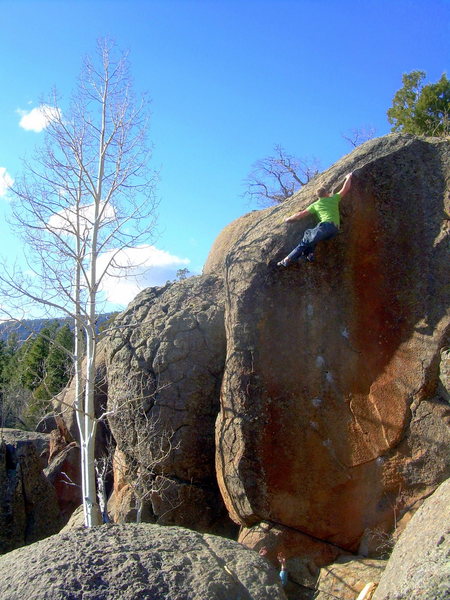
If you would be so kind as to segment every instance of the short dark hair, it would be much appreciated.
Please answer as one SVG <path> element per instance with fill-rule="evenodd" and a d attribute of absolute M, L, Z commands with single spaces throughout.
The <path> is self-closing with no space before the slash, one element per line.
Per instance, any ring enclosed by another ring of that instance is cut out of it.
<path fill-rule="evenodd" d="M 317 190 L 317 195 L 320 197 L 325 197 L 327 194 L 327 188 L 323 187 L 319 187 Z"/>

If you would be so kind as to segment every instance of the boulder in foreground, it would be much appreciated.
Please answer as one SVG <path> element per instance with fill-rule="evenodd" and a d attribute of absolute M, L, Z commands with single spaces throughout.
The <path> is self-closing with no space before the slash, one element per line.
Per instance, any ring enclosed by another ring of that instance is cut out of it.
<path fill-rule="evenodd" d="M 90 529 L 76 529 L 11 552 L 0 558 L 0 597 L 4 600 L 21 600 L 26 597 L 35 600 L 84 600 L 89 597 L 98 600 L 206 600 L 276 600 L 285 598 L 276 571 L 259 555 L 229 540 L 176 527 L 163 527 L 147 524 L 126 524 L 122 525 L 106 525 Z"/>
<path fill-rule="evenodd" d="M 381 578 L 379 586 L 373 596 L 373 600 L 443 600 L 450 598 L 449 560 L 450 554 L 450 478 L 436 489 L 436 492 L 424 502 L 407 526 L 396 545 L 391 557 Z"/>

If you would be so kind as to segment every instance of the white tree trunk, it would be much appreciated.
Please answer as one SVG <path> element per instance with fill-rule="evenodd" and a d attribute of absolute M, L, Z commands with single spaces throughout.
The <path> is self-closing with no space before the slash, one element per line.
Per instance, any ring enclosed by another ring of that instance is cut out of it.
<path fill-rule="evenodd" d="M 88 326 L 87 341 L 86 378 L 83 422 L 84 420 L 84 438 L 82 442 L 83 491 L 83 501 L 85 516 L 85 526 L 90 527 L 101 524 L 101 521 L 97 502 L 95 468 L 95 443 L 96 425 L 94 399 L 95 369 L 95 332 Z"/>
<path fill-rule="evenodd" d="M 95 412 L 95 366 L 97 338 L 96 333 L 96 304 L 98 284 L 97 279 L 98 237 L 101 224 L 101 198 L 104 173 L 106 115 L 106 107 L 109 87 L 105 84 L 102 106 L 102 123 L 99 144 L 97 183 L 94 199 L 94 212 L 92 224 L 90 251 L 90 262 L 88 288 L 88 314 L 85 328 L 86 336 L 86 376 L 84 410 L 84 431 L 85 437 L 82 443 L 83 489 L 83 500 L 86 526 L 90 527 L 101 524 L 100 512 L 98 508 L 95 471 L 95 440 L 97 424 Z"/>
<path fill-rule="evenodd" d="M 86 376 L 84 406 L 84 428 L 85 438 L 82 445 L 82 452 L 84 456 L 82 463 L 84 470 L 83 476 L 84 488 L 83 496 L 85 515 L 85 523 L 88 528 L 101 523 L 97 500 L 95 470 L 95 437 L 97 425 L 95 410 L 95 371 L 96 349 L 96 294 L 97 290 L 96 273 L 97 252 L 96 251 L 99 214 L 99 202 L 97 197 L 95 204 L 95 213 L 92 240 L 89 282 L 89 296 L 88 315 L 86 327 Z"/>
<path fill-rule="evenodd" d="M 143 502 L 142 498 L 137 498 L 136 501 L 137 510 L 136 515 L 136 523 L 140 524 L 142 520 Z"/>

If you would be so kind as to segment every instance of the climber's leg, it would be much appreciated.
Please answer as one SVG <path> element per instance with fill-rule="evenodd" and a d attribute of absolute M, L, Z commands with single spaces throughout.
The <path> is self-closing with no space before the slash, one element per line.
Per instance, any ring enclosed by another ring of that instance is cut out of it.
<path fill-rule="evenodd" d="M 302 257 L 310 253 L 310 249 L 311 243 L 312 233 L 316 228 L 312 229 L 307 229 L 304 233 L 301 242 L 292 250 L 290 254 L 277 264 L 280 266 L 288 267 L 292 263 L 298 260 Z"/>
<path fill-rule="evenodd" d="M 311 229 L 307 229 L 304 233 L 301 242 L 291 252 L 291 253 L 282 260 L 277 263 L 280 266 L 286 267 L 299 259 L 304 258 L 310 261 L 314 260 L 314 249 L 318 242 L 331 238 L 338 234 L 339 230 L 335 224 L 331 222 L 323 222 Z"/>

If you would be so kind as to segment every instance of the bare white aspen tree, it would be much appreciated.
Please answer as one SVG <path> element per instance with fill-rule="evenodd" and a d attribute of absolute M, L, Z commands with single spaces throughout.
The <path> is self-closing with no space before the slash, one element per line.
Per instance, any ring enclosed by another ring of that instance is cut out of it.
<path fill-rule="evenodd" d="M 74 319 L 75 349 L 72 356 L 76 383 L 76 411 L 81 447 L 83 501 L 86 527 L 100 523 L 96 494 L 94 455 L 94 445 L 97 422 L 94 413 L 94 383 L 97 343 L 96 320 L 103 307 L 102 284 L 105 277 L 122 276 L 132 267 L 129 250 L 150 243 L 155 226 L 156 206 L 154 195 L 155 175 L 147 168 L 150 154 L 146 141 L 148 115 L 146 98 L 136 101 L 132 94 L 127 55 L 119 55 L 111 41 L 100 41 L 95 60 L 86 59 L 77 87 L 69 106 L 62 106 L 55 92 L 41 107 L 48 123 L 45 142 L 32 161 L 25 164 L 25 175 L 14 184 L 13 224 L 25 241 L 27 268 L 10 268 L 4 265 L 0 277 L 3 296 L 10 312 L 20 309 L 25 316 L 29 308 L 40 304 L 49 316 L 64 315 Z M 86 369 L 81 369 L 82 353 L 86 352 Z"/>

